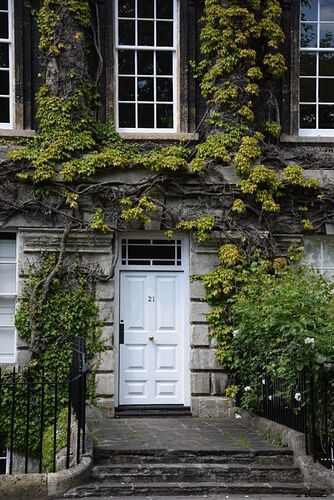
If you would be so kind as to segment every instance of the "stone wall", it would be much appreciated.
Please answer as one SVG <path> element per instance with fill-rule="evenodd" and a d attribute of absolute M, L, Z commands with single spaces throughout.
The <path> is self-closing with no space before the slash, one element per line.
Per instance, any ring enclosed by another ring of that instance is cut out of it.
<path fill-rule="evenodd" d="M 224 396 L 225 389 L 228 383 L 228 377 L 217 360 L 215 350 L 216 344 L 215 339 L 210 337 L 210 329 L 207 322 L 206 316 L 210 311 L 210 307 L 204 300 L 204 288 L 199 280 L 194 280 L 191 276 L 205 274 L 215 269 L 218 264 L 217 252 L 219 244 L 217 239 L 210 243 L 200 246 L 192 236 L 190 248 L 190 327 L 191 357 L 190 361 L 191 381 L 191 396 L 192 412 L 194 416 L 221 416 L 225 414 L 227 406 L 227 400 Z"/>

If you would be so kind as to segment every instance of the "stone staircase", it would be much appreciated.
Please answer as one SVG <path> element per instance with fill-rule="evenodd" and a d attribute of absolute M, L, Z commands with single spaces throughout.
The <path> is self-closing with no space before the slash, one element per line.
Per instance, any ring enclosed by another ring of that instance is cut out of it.
<path fill-rule="evenodd" d="M 207 496 L 221 494 L 270 494 L 320 497 L 327 496 L 327 492 L 322 488 L 314 485 L 304 484 L 299 469 L 294 466 L 292 451 L 285 449 L 270 448 L 263 450 L 211 450 L 121 449 L 115 449 L 97 446 L 94 453 L 94 467 L 91 474 L 91 481 L 66 493 L 63 498 L 111 497 L 118 496 L 168 496 L 172 497 L 185 496 Z"/>

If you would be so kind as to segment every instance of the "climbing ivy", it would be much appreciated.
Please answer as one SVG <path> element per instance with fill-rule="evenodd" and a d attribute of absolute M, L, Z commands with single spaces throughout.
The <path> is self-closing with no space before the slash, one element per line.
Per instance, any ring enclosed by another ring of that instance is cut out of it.
<path fill-rule="evenodd" d="M 24 450 L 27 429 L 26 412 L 26 377 L 41 383 L 43 369 L 45 379 L 48 383 L 44 388 L 44 418 L 43 427 L 45 431 L 54 421 L 54 383 L 56 371 L 59 382 L 57 404 L 57 414 L 67 407 L 69 371 L 71 367 L 73 335 L 85 337 L 88 358 L 90 362 L 91 371 L 89 387 L 89 398 L 94 399 L 94 372 L 97 367 L 94 363 L 94 357 L 105 349 L 101 336 L 102 322 L 99 318 L 98 308 L 95 302 L 95 296 L 90 285 L 92 277 L 83 271 L 80 261 L 76 260 L 69 264 L 56 267 L 58 258 L 54 255 L 45 254 L 37 267 L 32 267 L 28 281 L 23 291 L 15 318 L 16 327 L 21 338 L 29 347 L 32 353 L 32 359 L 16 377 L 17 389 L 15 397 L 14 446 L 16 450 Z M 29 444 L 29 453 L 34 454 L 38 453 L 41 419 L 40 413 L 42 393 L 40 383 L 35 383 L 30 390 L 30 413 L 28 426 Z M 3 385 L 0 403 L 0 426 L 7 446 L 9 443 L 11 418 L 8 409 L 11 408 L 12 394 L 10 386 Z M 4 371 L 2 381 L 11 382 L 12 373 Z M 50 458 L 45 457 L 46 464 Z"/>

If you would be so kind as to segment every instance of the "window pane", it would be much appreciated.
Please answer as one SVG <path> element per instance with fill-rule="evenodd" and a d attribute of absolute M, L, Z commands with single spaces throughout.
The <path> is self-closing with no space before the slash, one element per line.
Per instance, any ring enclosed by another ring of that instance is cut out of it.
<path fill-rule="evenodd" d="M 318 16 L 317 15 L 318 11 L 317 6 L 318 8 L 318 0 L 301 0 L 301 20 L 304 21 L 317 21 Z"/>
<path fill-rule="evenodd" d="M 0 67 L 3 68 L 9 68 L 9 45 L 6 43 L 1 43 L 0 46 Z"/>
<path fill-rule="evenodd" d="M 326 267 L 330 267 L 334 269 L 334 241 L 331 237 L 331 239 L 324 239 L 323 242 L 323 266 Z"/>
<path fill-rule="evenodd" d="M 157 0 L 157 18 L 160 19 L 173 19 L 173 0 Z"/>
<path fill-rule="evenodd" d="M 334 25 L 325 23 L 320 25 L 320 47 L 327 47 L 334 48 Z"/>
<path fill-rule="evenodd" d="M 9 71 L 0 71 L 0 94 L 5 95 L 9 95 Z"/>
<path fill-rule="evenodd" d="M 333 0 L 320 0 L 320 21 L 334 21 L 334 17 Z"/>
<path fill-rule="evenodd" d="M 135 78 L 120 77 L 119 80 L 119 100 L 122 101 L 134 101 L 135 99 Z"/>
<path fill-rule="evenodd" d="M 154 73 L 153 62 L 153 51 L 149 51 L 145 50 L 146 51 L 139 51 L 137 52 L 138 56 L 138 75 L 151 75 Z"/>
<path fill-rule="evenodd" d="M 9 98 L 0 98 L 0 123 L 9 123 L 10 121 L 10 103 Z"/>
<path fill-rule="evenodd" d="M 173 54 L 172 52 L 162 51 L 157 51 L 156 56 L 156 71 L 157 75 L 173 75 Z"/>
<path fill-rule="evenodd" d="M 137 87 L 138 97 L 138 101 L 153 101 L 154 99 L 154 87 L 153 82 L 154 82 L 153 78 L 142 78 L 138 77 L 138 83 Z"/>
<path fill-rule="evenodd" d="M 135 0 L 119 0 L 119 17 L 135 17 Z"/>
<path fill-rule="evenodd" d="M 8 21 L 8 14 L 6 13 L 0 13 L 0 38 L 8 39 L 9 34 Z"/>
<path fill-rule="evenodd" d="M 5 239 L 0 239 L 0 261 L 3 260 L 16 262 L 16 243 L 15 239 L 3 238 Z"/>
<path fill-rule="evenodd" d="M 315 76 L 316 74 L 316 53 L 309 53 L 301 52 L 300 57 L 300 74 L 303 76 Z"/>
<path fill-rule="evenodd" d="M 119 126 L 122 128 L 135 128 L 136 125 L 135 120 L 135 104 L 119 104 Z"/>
<path fill-rule="evenodd" d="M 316 79 L 310 78 L 303 78 L 301 79 L 300 80 L 300 101 L 303 102 L 316 102 Z"/>
<path fill-rule="evenodd" d="M 316 267 L 320 267 L 321 263 L 320 260 L 321 250 L 321 246 L 320 240 L 316 239 L 305 239 L 304 242 L 304 252 L 303 263 L 304 263 L 309 266 Z"/>
<path fill-rule="evenodd" d="M 140 18 L 149 18 L 153 19 L 154 17 L 154 0 L 138 0 L 138 13 L 137 17 Z"/>
<path fill-rule="evenodd" d="M 122 45 L 135 45 L 135 21 L 121 20 L 119 22 L 119 44 Z"/>
<path fill-rule="evenodd" d="M 173 100 L 173 80 L 170 78 L 157 78 L 157 101 L 163 101 L 172 102 Z"/>
<path fill-rule="evenodd" d="M 121 50 L 118 52 L 119 56 L 119 60 L 118 58 L 119 66 L 119 74 L 135 74 L 135 53 L 134 51 L 126 50 Z"/>
<path fill-rule="evenodd" d="M 10 299 L 0 298 L 0 327 L 3 326 L 13 326 L 14 324 L 15 299 Z"/>
<path fill-rule="evenodd" d="M 138 126 L 141 128 L 154 128 L 154 105 L 152 104 L 139 104 L 138 107 Z"/>
<path fill-rule="evenodd" d="M 332 79 L 321 78 L 320 80 L 319 78 L 319 102 L 334 102 L 334 80 Z"/>
<path fill-rule="evenodd" d="M 171 105 L 158 104 L 157 107 L 157 127 L 160 128 L 173 128 L 173 106 Z"/>
<path fill-rule="evenodd" d="M 0 293 L 7 294 L 16 294 L 16 264 L 0 264 Z"/>
<path fill-rule="evenodd" d="M 319 56 L 319 72 L 320 76 L 334 76 L 334 52 L 327 52 L 325 53 L 320 53 Z"/>
<path fill-rule="evenodd" d="M 168 22 L 161 21 L 157 22 L 157 46 L 173 46 L 173 22 Z"/>
<path fill-rule="evenodd" d="M 316 106 L 314 105 L 300 105 L 300 128 L 311 129 L 316 127 Z"/>
<path fill-rule="evenodd" d="M 334 105 L 320 105 L 319 108 L 319 128 L 334 129 Z"/>
<path fill-rule="evenodd" d="M 0 10 L 8 10 L 8 0 L 0 0 Z"/>
<path fill-rule="evenodd" d="M 7 327 L 6 329 L 0 328 L 0 355 L 3 356 L 13 356 L 15 352 L 15 330 L 12 328 L 8 329 Z"/>
<path fill-rule="evenodd" d="M 148 21 L 138 21 L 138 45 L 141 46 L 154 46 L 154 22 Z"/>
<path fill-rule="evenodd" d="M 317 25 L 315 24 L 303 23 L 301 26 L 301 47 L 317 47 Z"/>

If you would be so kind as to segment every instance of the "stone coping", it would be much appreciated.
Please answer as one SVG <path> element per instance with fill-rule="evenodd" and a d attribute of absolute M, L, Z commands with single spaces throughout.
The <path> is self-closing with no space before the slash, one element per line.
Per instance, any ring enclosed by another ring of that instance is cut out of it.
<path fill-rule="evenodd" d="M 89 479 L 93 463 L 93 441 L 88 429 L 86 427 L 86 440 L 87 450 L 79 464 L 74 466 L 67 470 L 62 470 L 54 473 L 7 475 L 0 475 L 0 498 L 8 500 L 45 500 L 59 497 L 68 490 L 81 484 Z"/>
<path fill-rule="evenodd" d="M 234 407 L 227 410 L 229 417 L 234 418 L 236 414 L 240 414 L 241 420 L 238 420 L 251 429 L 259 433 L 264 433 L 266 437 L 274 439 L 280 437 L 282 444 L 286 446 L 293 451 L 295 464 L 300 468 L 305 483 L 310 483 L 327 488 L 330 493 L 334 493 L 334 471 L 327 469 L 319 464 L 314 462 L 312 456 L 306 455 L 305 448 L 305 438 L 304 434 L 272 421 L 258 416 L 252 415 L 242 409 Z"/>

